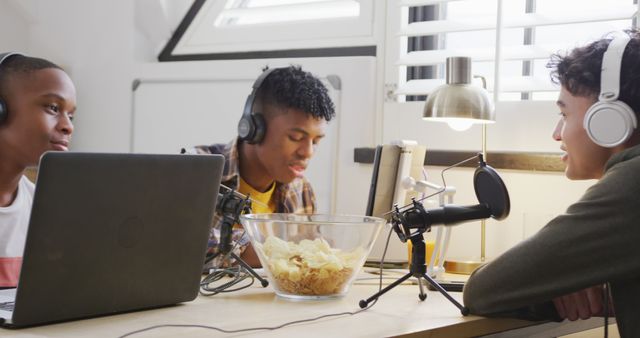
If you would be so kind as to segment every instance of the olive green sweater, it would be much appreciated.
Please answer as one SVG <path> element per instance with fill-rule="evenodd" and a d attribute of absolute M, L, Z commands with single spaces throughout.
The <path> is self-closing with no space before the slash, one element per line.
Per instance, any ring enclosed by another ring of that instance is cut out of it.
<path fill-rule="evenodd" d="M 464 303 L 474 314 L 485 315 L 497 314 L 522 316 L 525 312 L 535 318 L 558 318 L 550 302 L 553 298 L 606 282 L 610 283 L 618 327 L 622 337 L 640 337 L 640 146 L 634 146 L 612 156 L 607 163 L 604 176 L 594 185 L 590 187 L 579 201 L 569 207 L 566 212 L 551 221 L 535 235 L 517 245 L 473 273 L 464 290 Z"/>

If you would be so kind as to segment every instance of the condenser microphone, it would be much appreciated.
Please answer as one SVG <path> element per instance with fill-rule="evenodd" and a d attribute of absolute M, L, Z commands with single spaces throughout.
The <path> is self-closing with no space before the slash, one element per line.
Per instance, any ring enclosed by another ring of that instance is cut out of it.
<path fill-rule="evenodd" d="M 216 211 L 224 215 L 228 215 L 239 216 L 249 206 L 250 208 L 250 200 L 247 200 L 247 197 L 242 197 L 238 196 L 231 191 L 224 193 L 218 193 L 218 196 L 216 204 Z"/>
<path fill-rule="evenodd" d="M 232 189 L 227 188 L 226 192 L 218 194 L 218 198 L 216 204 L 216 211 L 222 215 L 222 220 L 220 228 L 220 239 L 219 246 L 220 252 L 225 254 L 231 251 L 233 246 L 232 242 L 233 226 L 234 224 L 239 223 L 239 216 L 244 213 L 251 213 L 251 199 L 247 196 L 241 194 Z"/>
<path fill-rule="evenodd" d="M 491 217 L 497 220 L 501 220 L 507 217 L 510 211 L 510 200 L 506 186 L 496 171 L 484 161 L 483 157 L 479 153 L 479 165 L 474 174 L 474 188 L 479 204 L 467 206 L 449 205 L 426 210 L 420 202 L 414 200 L 408 209 L 401 211 L 397 207 L 392 216 L 392 222 L 393 228 L 403 242 L 416 235 L 430 230 L 431 226 L 438 225 L 450 226 L 469 221 L 484 219 Z"/>
<path fill-rule="evenodd" d="M 429 227 L 433 225 L 444 225 L 449 226 L 454 225 L 468 221 L 487 218 L 491 217 L 490 210 L 486 205 L 480 204 L 476 205 L 467 206 L 449 205 L 437 208 L 426 210 L 413 207 L 404 212 L 404 218 L 405 222 L 420 227 Z"/>

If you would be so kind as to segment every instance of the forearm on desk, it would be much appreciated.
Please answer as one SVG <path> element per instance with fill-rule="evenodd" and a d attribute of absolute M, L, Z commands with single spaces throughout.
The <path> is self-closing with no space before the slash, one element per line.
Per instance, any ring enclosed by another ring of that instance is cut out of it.
<path fill-rule="evenodd" d="M 554 219 L 535 235 L 519 244 L 494 260 L 476 271 L 469 279 L 464 292 L 464 301 L 472 313 L 485 315 L 530 308 L 530 304 L 543 304 L 559 296 L 609 281 L 623 279 L 640 271 L 640 261 L 628 257 L 640 257 L 640 227 L 629 228 L 630 220 L 640 219 L 640 210 L 634 197 L 640 195 L 640 179 L 625 174 L 606 177 L 588 190 L 581 200 L 569 207 L 566 213 Z"/>

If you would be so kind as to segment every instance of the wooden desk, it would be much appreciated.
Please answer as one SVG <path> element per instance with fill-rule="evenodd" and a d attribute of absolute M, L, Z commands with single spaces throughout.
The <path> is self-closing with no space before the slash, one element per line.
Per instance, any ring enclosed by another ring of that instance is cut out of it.
<path fill-rule="evenodd" d="M 430 291 L 425 302 L 418 300 L 418 285 L 400 285 L 381 297 L 377 303 L 370 309 L 352 316 L 345 315 L 290 326 L 273 331 L 258 331 L 230 334 L 199 328 L 161 328 L 134 335 L 135 338 L 152 337 L 335 337 L 466 337 L 488 335 L 495 337 L 524 337 L 539 336 L 549 337 L 581 331 L 603 325 L 601 317 L 585 321 L 557 323 L 540 323 L 511 319 L 490 319 L 474 316 L 463 317 L 457 308 L 439 293 Z M 356 282 L 347 296 L 339 299 L 316 301 L 294 301 L 276 297 L 271 287 L 261 288 L 257 282 L 250 288 L 236 292 L 209 297 L 199 296 L 195 301 L 170 307 L 16 330 L 0 329 L 0 337 L 89 337 L 93 338 L 108 337 L 118 337 L 126 333 L 151 326 L 165 324 L 197 324 L 213 326 L 229 330 L 266 326 L 276 326 L 287 322 L 334 313 L 359 310 L 358 301 L 372 296 L 378 290 L 377 281 L 368 280 Z M 451 293 L 456 299 L 461 300 L 461 293 Z"/>

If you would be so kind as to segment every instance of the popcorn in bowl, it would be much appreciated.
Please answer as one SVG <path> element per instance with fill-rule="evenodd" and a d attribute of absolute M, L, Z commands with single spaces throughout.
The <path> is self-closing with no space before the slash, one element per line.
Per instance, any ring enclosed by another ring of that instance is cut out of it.
<path fill-rule="evenodd" d="M 249 214 L 240 216 L 241 221 L 249 236 L 253 246 L 277 295 L 297 299 L 318 299 L 338 297 L 346 294 L 359 271 L 362 267 L 385 220 L 378 218 L 365 216 L 282 214 Z"/>

